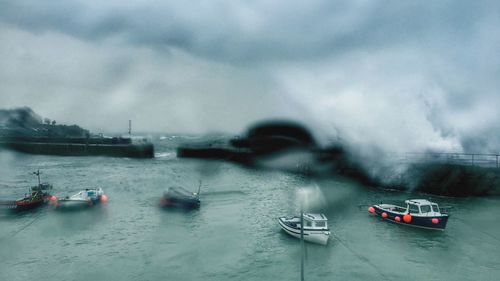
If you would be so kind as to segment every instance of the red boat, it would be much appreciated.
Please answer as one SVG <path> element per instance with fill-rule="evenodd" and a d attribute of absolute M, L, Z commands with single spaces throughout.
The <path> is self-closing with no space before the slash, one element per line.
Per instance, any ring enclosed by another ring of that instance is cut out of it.
<path fill-rule="evenodd" d="M 33 174 L 37 175 L 38 179 L 38 185 L 30 188 L 30 194 L 24 196 L 26 197 L 16 200 L 4 201 L 0 202 L 0 205 L 6 206 L 10 209 L 20 211 L 32 209 L 39 207 L 45 203 L 49 200 L 51 196 L 49 192 L 52 188 L 52 185 L 45 183 L 40 183 L 40 172 L 38 171 L 33 173 Z"/>
<path fill-rule="evenodd" d="M 33 186 L 30 191 L 30 195 L 15 201 L 16 209 L 19 210 L 26 210 L 36 208 L 42 205 L 48 201 L 50 196 L 49 192 L 52 188 L 51 184 L 44 183 L 37 186 Z"/>

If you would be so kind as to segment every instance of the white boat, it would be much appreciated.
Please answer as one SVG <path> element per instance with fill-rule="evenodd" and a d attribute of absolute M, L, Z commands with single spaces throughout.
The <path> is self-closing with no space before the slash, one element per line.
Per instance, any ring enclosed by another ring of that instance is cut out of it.
<path fill-rule="evenodd" d="M 327 244 L 330 234 L 328 227 L 327 219 L 324 214 L 319 214 L 303 213 L 303 219 L 304 223 L 303 234 L 304 240 L 310 242 L 325 245 Z M 297 238 L 301 239 L 301 220 L 300 216 L 296 216 L 292 217 L 279 217 L 279 223 L 285 232 Z"/>
<path fill-rule="evenodd" d="M 73 195 L 64 197 L 56 200 L 55 205 L 57 207 L 82 207 L 91 206 L 102 201 L 103 202 L 107 201 L 107 197 L 103 194 L 103 190 L 100 188 L 95 189 L 86 189 L 79 192 Z"/>

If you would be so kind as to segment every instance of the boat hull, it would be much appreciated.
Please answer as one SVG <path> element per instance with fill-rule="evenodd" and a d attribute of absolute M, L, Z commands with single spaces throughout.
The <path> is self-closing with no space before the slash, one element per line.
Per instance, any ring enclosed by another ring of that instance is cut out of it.
<path fill-rule="evenodd" d="M 309 242 L 318 244 L 325 245 L 327 244 L 329 239 L 330 231 L 324 230 L 314 230 L 304 229 L 303 233 L 304 237 L 304 240 Z M 299 228 L 293 227 L 285 223 L 285 218 L 279 218 L 279 223 L 282 229 L 288 234 L 292 236 L 300 239 L 301 237 L 301 229 Z"/>
<path fill-rule="evenodd" d="M 160 205 L 167 208 L 170 207 L 175 207 L 189 209 L 196 209 L 200 207 L 200 201 L 196 199 L 182 199 L 163 196 L 160 200 Z"/>
<path fill-rule="evenodd" d="M 25 210 L 29 210 L 37 208 L 43 205 L 45 201 L 43 200 L 36 200 L 38 201 L 34 201 L 27 203 L 22 203 L 16 202 L 16 210 L 20 210 L 21 211 Z"/>
<path fill-rule="evenodd" d="M 93 202 L 90 200 L 68 200 L 62 199 L 57 202 L 56 205 L 57 208 L 80 208 L 89 207 L 93 205 Z"/>
<path fill-rule="evenodd" d="M 387 213 L 387 217 L 382 219 L 395 223 L 415 227 L 434 230 L 445 230 L 446 226 L 449 216 L 444 214 L 437 216 L 426 216 L 411 214 L 411 221 L 407 222 L 404 221 L 404 213 L 396 212 L 390 210 L 385 208 L 381 205 L 373 205 L 375 212 L 373 212 L 381 217 L 383 213 Z M 433 219 L 437 219 L 437 223 L 433 222 Z M 399 221 L 395 218 L 399 216 Z"/>

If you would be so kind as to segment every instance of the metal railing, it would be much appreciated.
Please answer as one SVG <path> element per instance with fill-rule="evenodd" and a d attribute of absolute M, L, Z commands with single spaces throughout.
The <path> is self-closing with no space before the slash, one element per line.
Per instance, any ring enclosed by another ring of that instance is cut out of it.
<path fill-rule="evenodd" d="M 499 160 L 500 156 L 499 154 L 486 154 L 464 153 L 431 153 L 408 152 L 404 153 L 391 153 L 389 157 L 391 160 L 405 163 L 409 164 L 418 163 L 430 163 L 449 164 L 458 165 L 475 166 L 491 168 L 499 168 L 500 166 Z"/>

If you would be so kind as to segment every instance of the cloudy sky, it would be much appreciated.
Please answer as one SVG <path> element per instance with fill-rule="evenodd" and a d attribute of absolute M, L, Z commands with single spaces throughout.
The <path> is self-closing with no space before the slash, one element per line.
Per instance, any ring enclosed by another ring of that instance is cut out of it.
<path fill-rule="evenodd" d="M 58 0 L 46 1 L 0 0 L 0 108 L 29 106 L 41 115 L 68 124 L 76 123 L 95 131 L 126 132 L 128 119 L 133 119 L 135 130 L 162 132 L 195 132 L 220 131 L 237 133 L 253 122 L 268 118 L 291 118 L 309 125 L 321 141 L 339 138 L 361 144 L 373 144 L 392 150 L 436 150 L 500 153 L 500 1 L 386 1 L 360 0 L 343 1 L 322 0 L 302 1 L 80 1 Z"/>

